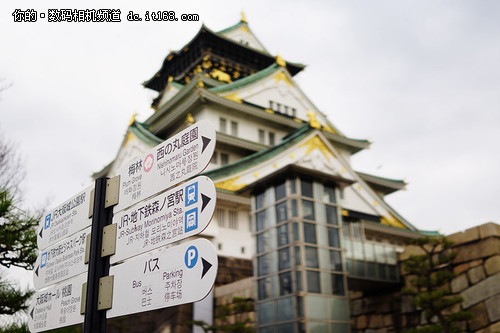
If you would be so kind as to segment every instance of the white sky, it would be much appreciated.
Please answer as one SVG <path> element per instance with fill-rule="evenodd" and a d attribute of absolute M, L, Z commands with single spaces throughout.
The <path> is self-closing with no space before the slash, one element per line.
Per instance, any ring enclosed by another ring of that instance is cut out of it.
<path fill-rule="evenodd" d="M 243 9 L 251 29 L 272 54 L 280 54 L 285 60 L 307 64 L 305 71 L 296 76 L 297 82 L 311 99 L 349 137 L 373 140 L 371 149 L 359 153 L 352 160 L 356 170 L 408 181 L 407 190 L 390 195 L 387 200 L 399 213 L 420 229 L 439 230 L 446 234 L 490 221 L 500 222 L 500 60 L 500 1 L 377 1 L 214 1 L 72 1 L 20 1 L 3 0 L 0 5 L 0 71 L 1 85 L 13 84 L 0 94 L 0 130 L 6 137 L 15 142 L 24 161 L 26 175 L 23 186 L 26 206 L 51 208 L 90 184 L 90 173 L 100 170 L 116 156 L 132 113 L 139 112 L 138 120 L 145 120 L 153 111 L 148 107 L 156 93 L 140 86 L 155 73 L 170 50 L 180 49 L 195 35 L 203 22 L 211 29 L 217 31 L 237 23 Z M 46 18 L 34 23 L 14 23 L 12 14 L 15 8 L 35 10 L 39 13 L 67 7 L 72 8 L 118 8 L 122 11 L 120 23 L 48 23 Z M 199 13 L 200 22 L 127 22 L 126 15 L 130 9 L 144 16 L 146 10 L 175 10 L 178 17 L 183 13 Z"/>

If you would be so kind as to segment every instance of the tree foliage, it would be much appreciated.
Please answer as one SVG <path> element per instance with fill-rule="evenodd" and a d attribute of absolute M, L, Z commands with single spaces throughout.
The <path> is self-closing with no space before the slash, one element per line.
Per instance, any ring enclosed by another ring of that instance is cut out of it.
<path fill-rule="evenodd" d="M 20 167 L 21 164 L 12 146 L 0 136 L 0 265 L 6 268 L 13 266 L 28 269 L 32 269 L 37 256 L 36 229 L 40 217 L 19 208 L 20 201 L 19 184 L 23 177 Z M 25 291 L 19 289 L 0 276 L 0 315 L 13 315 L 28 308 L 27 302 L 34 292 L 29 290 Z M 0 329 L 3 332 L 27 332 L 27 326 L 13 323 Z"/>
<path fill-rule="evenodd" d="M 442 333 L 462 332 L 459 322 L 471 317 L 469 313 L 453 309 L 464 300 L 458 295 L 454 295 L 450 292 L 449 283 L 456 275 L 452 269 L 452 262 L 458 253 L 452 249 L 453 242 L 448 241 L 445 237 L 437 238 L 425 237 L 414 240 L 412 244 L 419 247 L 423 253 L 422 255 L 412 255 L 404 264 L 404 268 L 413 278 L 410 279 L 411 288 L 405 288 L 403 292 L 413 295 L 413 303 L 423 311 L 427 324 L 412 330 L 409 332 L 422 333 L 426 332 L 433 333 L 444 332 Z"/>

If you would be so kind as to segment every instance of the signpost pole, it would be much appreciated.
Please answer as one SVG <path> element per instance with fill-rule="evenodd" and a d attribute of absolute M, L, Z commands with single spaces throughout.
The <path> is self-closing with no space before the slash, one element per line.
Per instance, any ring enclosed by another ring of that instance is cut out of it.
<path fill-rule="evenodd" d="M 84 332 L 87 333 L 97 332 L 102 333 L 106 333 L 106 310 L 98 310 L 98 304 L 99 282 L 100 278 L 109 274 L 109 256 L 105 257 L 101 257 L 101 249 L 102 243 L 103 227 L 111 223 L 112 215 L 112 208 L 105 208 L 106 186 L 107 178 L 97 178 L 95 184 L 94 205 L 92 221 L 91 240 L 87 285 L 84 326 Z"/>

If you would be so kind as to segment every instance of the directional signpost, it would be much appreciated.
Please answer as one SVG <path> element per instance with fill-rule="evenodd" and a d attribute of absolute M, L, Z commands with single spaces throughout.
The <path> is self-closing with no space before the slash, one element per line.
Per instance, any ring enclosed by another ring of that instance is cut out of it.
<path fill-rule="evenodd" d="M 91 186 L 67 200 L 62 204 L 50 211 L 41 218 L 40 225 L 38 229 L 37 244 L 39 249 L 43 249 L 50 245 L 55 243 L 62 239 L 91 225 L 91 220 L 89 217 L 89 204 L 91 200 L 91 191 L 94 187 Z"/>
<path fill-rule="evenodd" d="M 120 171 L 120 180 L 119 203 L 113 208 L 115 213 L 136 203 L 202 172 L 209 165 L 215 146 L 215 130 L 212 124 L 205 119 L 190 126 L 152 149 L 141 157 L 130 161 Z"/>
<path fill-rule="evenodd" d="M 32 298 L 31 304 L 28 310 L 29 321 L 28 322 L 30 332 L 38 332 L 65 326 L 78 324 L 83 322 L 84 317 L 81 313 L 81 306 L 82 286 L 86 279 L 86 275 L 82 274 L 67 280 L 63 282 L 52 286 L 41 291 L 37 291 Z"/>
<path fill-rule="evenodd" d="M 185 129 L 138 158 L 132 160 L 122 168 L 114 179 L 98 178 L 94 185 L 77 194 L 44 216 L 40 223 L 37 240 L 40 253 L 35 264 L 34 283 L 38 291 L 33 296 L 28 316 L 30 331 L 38 332 L 84 322 L 84 333 L 106 332 L 106 319 L 201 300 L 209 293 L 213 286 L 217 272 L 217 256 L 214 246 L 203 238 L 167 248 L 170 244 L 200 233 L 208 226 L 214 213 L 216 201 L 216 191 L 212 180 L 204 176 L 193 178 L 209 165 L 215 146 L 215 129 L 210 122 L 203 120 Z M 88 254 L 88 266 L 84 261 Z M 86 244 L 88 235 L 91 243 Z"/>
<path fill-rule="evenodd" d="M 84 265 L 86 237 L 90 232 L 90 226 L 88 228 L 73 235 L 43 250 L 38 257 L 34 267 L 33 277 L 35 288 L 39 289 L 64 280 L 87 271 L 85 263 Z"/>
<path fill-rule="evenodd" d="M 204 176 L 199 176 L 188 182 L 124 210 L 113 216 L 113 223 L 117 224 L 116 253 L 110 257 L 110 263 L 112 264 L 135 255 L 149 251 L 197 234 L 203 231 L 208 225 L 214 213 L 216 192 L 212 180 Z"/>
<path fill-rule="evenodd" d="M 215 247 L 207 239 L 197 239 L 171 248 L 156 250 L 140 256 L 135 257 L 119 265 L 110 268 L 110 275 L 114 276 L 114 288 L 112 304 L 112 308 L 107 311 L 108 318 L 158 309 L 201 300 L 210 292 L 215 281 L 218 263 Z"/>

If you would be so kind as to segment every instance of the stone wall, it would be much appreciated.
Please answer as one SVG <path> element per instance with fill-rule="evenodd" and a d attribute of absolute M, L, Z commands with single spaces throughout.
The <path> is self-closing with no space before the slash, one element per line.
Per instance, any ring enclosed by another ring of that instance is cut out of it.
<path fill-rule="evenodd" d="M 216 287 L 244 279 L 248 277 L 253 277 L 253 272 L 252 261 L 247 259 L 243 259 L 228 257 L 218 256 L 218 270 L 215 283 Z"/>
<path fill-rule="evenodd" d="M 250 311 L 235 315 L 233 313 L 223 320 L 216 318 L 214 323 L 218 325 L 229 324 L 233 324 L 237 322 L 243 323 L 247 321 L 251 323 L 255 322 L 255 314 L 253 306 L 253 278 L 249 277 L 226 285 L 216 287 L 214 292 L 215 304 L 215 310 L 217 314 L 221 313 L 222 307 L 227 309 L 233 307 L 235 298 L 244 299 L 249 305 Z M 248 326 L 252 326 L 250 323 Z"/>
<path fill-rule="evenodd" d="M 454 294 L 461 295 L 464 299 L 462 303 L 454 309 L 466 311 L 472 313 L 472 319 L 462 323 L 463 330 L 467 332 L 489 333 L 500 332 L 500 225 L 488 223 L 465 231 L 447 236 L 448 239 L 454 242 L 453 249 L 459 252 L 453 262 L 453 271 L 458 275 L 445 287 Z M 425 319 L 421 313 L 411 302 L 411 296 L 405 295 L 399 291 L 381 290 L 361 292 L 351 292 L 351 306 L 352 332 L 384 333 L 399 332 L 425 324 Z M 408 246 L 399 258 L 400 262 L 407 259 L 413 254 L 422 254 L 417 246 Z M 408 279 L 402 270 L 402 285 L 408 285 Z"/>

